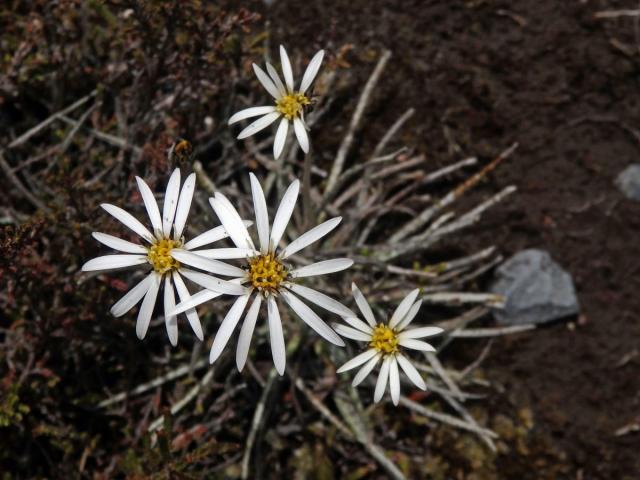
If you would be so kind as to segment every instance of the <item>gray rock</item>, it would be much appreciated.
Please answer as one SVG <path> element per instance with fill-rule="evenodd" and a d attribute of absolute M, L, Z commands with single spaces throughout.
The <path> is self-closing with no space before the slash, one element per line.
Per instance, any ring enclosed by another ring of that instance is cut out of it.
<path fill-rule="evenodd" d="M 621 172 L 616 179 L 615 183 L 625 196 L 630 199 L 640 201 L 640 164 L 636 163 L 630 165 Z"/>
<path fill-rule="evenodd" d="M 515 325 L 533 323 L 537 324 L 547 322 L 578 313 L 580 309 L 573 282 L 571 276 L 552 260 L 549 254 L 545 251 L 533 249 L 527 249 L 516 254 L 505 262 L 497 269 L 496 278 L 490 287 L 491 292 L 505 296 L 505 308 L 501 310 L 494 310 L 494 315 L 499 323 L 507 325 Z"/>

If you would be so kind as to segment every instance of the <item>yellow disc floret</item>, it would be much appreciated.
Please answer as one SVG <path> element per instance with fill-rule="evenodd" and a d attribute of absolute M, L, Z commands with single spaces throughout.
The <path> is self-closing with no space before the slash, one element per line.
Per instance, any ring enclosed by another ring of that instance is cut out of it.
<path fill-rule="evenodd" d="M 182 242 L 164 238 L 156 241 L 148 250 L 147 258 L 156 272 L 160 274 L 165 274 L 180 267 L 180 263 L 171 256 L 170 253 L 173 248 L 179 248 Z"/>
<path fill-rule="evenodd" d="M 252 286 L 261 291 L 273 292 L 277 292 L 282 282 L 286 280 L 288 273 L 282 263 L 271 254 L 257 256 L 249 260 L 249 280 Z"/>
<path fill-rule="evenodd" d="M 301 93 L 291 93 L 282 97 L 276 101 L 276 110 L 289 120 L 292 120 L 297 117 L 302 113 L 304 106 L 308 105 L 311 103 L 308 97 Z"/>
<path fill-rule="evenodd" d="M 396 333 L 386 325 L 379 323 L 374 329 L 371 341 L 369 345 L 380 353 L 387 354 L 392 354 L 398 351 L 398 339 Z"/>

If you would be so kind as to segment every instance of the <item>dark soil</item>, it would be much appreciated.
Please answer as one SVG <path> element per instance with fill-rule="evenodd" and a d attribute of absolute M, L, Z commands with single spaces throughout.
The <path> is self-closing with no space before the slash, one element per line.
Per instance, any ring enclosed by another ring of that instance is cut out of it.
<path fill-rule="evenodd" d="M 464 248 L 495 244 L 507 255 L 528 247 L 544 248 L 573 275 L 583 310 L 582 316 L 529 334 L 497 340 L 485 365 L 491 381 L 506 387 L 502 401 L 528 404 L 534 412 L 534 435 L 551 441 L 547 450 L 534 457 L 507 457 L 501 466 L 505 478 L 555 478 L 561 474 L 542 473 L 536 468 L 551 457 L 567 465 L 566 478 L 640 478 L 640 432 L 614 435 L 623 426 L 640 421 L 640 392 L 638 342 L 640 335 L 638 276 L 640 272 L 640 204 L 625 200 L 612 183 L 619 172 L 630 163 L 640 161 L 640 49 L 633 18 L 594 19 L 595 11 L 638 7 L 637 2 L 529 0 L 511 1 L 382 1 L 354 0 L 347 2 L 278 1 L 265 15 L 270 18 L 278 40 L 313 51 L 310 45 L 337 50 L 343 45 L 353 43 L 353 71 L 364 81 L 373 67 L 376 52 L 388 47 L 394 54 L 368 115 L 368 133 L 359 148 L 365 149 L 409 106 L 417 110 L 399 143 L 417 146 L 437 166 L 474 154 L 487 161 L 516 140 L 521 147 L 475 194 L 479 198 L 510 184 L 517 184 L 519 192 L 487 216 L 488 220 L 461 240 Z M 345 99 L 344 113 L 349 116 L 356 98 Z"/>

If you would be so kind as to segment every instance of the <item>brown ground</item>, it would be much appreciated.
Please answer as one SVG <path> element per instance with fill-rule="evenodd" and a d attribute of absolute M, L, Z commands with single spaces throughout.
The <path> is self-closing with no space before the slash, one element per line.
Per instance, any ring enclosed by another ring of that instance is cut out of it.
<path fill-rule="evenodd" d="M 516 155 L 478 192 L 483 195 L 512 183 L 518 185 L 519 193 L 489 216 L 482 226 L 468 235 L 463 246 L 497 244 L 506 255 L 528 247 L 546 248 L 574 277 L 584 315 L 572 324 L 560 323 L 534 333 L 498 340 L 485 367 L 492 380 L 507 387 L 503 400 L 521 402 L 532 407 L 535 420 L 534 435 L 551 440 L 552 457 L 541 452 L 539 458 L 507 457 L 502 464 L 504 478 L 555 478 L 555 474 L 540 474 L 536 468 L 540 462 L 559 461 L 568 465 L 567 478 L 638 478 L 640 474 L 640 432 L 615 437 L 614 431 L 640 419 L 640 392 L 638 342 L 640 335 L 640 297 L 637 292 L 640 269 L 640 204 L 625 200 L 612 184 L 615 177 L 627 164 L 640 161 L 640 137 L 633 127 L 640 128 L 640 98 L 639 93 L 640 53 L 632 19 L 594 20 L 595 11 L 638 7 L 637 2 L 529 0 L 509 1 L 384 1 L 354 0 L 347 2 L 278 1 L 267 14 L 278 39 L 291 45 L 337 48 L 350 42 L 355 45 L 353 68 L 364 80 L 374 65 L 366 60 L 370 52 L 388 48 L 395 53 L 369 114 L 372 143 L 409 105 L 418 109 L 401 142 L 418 146 L 437 166 L 472 154 L 487 160 L 514 141 L 521 143 Z M 345 99 L 344 110 L 351 112 L 355 99 Z"/>

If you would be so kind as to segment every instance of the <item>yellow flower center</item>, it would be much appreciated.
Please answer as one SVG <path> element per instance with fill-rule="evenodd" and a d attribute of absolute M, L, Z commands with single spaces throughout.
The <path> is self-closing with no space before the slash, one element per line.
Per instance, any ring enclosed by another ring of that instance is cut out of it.
<path fill-rule="evenodd" d="M 179 248 L 183 244 L 179 241 L 164 238 L 156 241 L 148 250 L 147 258 L 156 272 L 160 274 L 164 274 L 179 268 L 180 264 L 178 261 L 171 257 L 170 253 L 173 248 Z"/>
<path fill-rule="evenodd" d="M 396 333 L 386 325 L 379 323 L 374 329 L 371 341 L 369 346 L 384 354 L 391 354 L 398 351 L 398 339 Z"/>
<path fill-rule="evenodd" d="M 269 254 L 257 256 L 249 260 L 249 272 L 248 274 L 251 285 L 261 291 L 266 291 L 272 293 L 277 292 L 282 282 L 286 280 L 288 273 L 282 263 L 269 253 Z"/>
<path fill-rule="evenodd" d="M 276 110 L 289 120 L 292 120 L 300 115 L 303 111 L 303 107 L 310 104 L 310 99 L 302 93 L 291 93 L 282 97 L 276 101 Z"/>

